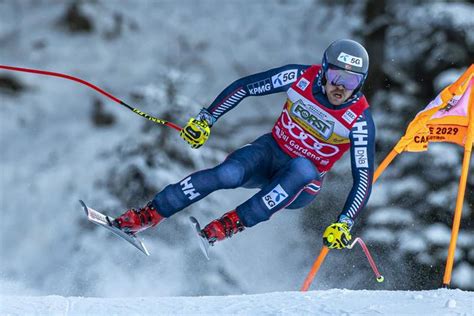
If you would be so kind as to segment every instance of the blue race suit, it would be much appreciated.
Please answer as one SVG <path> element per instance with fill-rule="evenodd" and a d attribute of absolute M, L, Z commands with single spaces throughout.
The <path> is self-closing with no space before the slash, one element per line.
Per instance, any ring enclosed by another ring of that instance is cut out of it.
<path fill-rule="evenodd" d="M 223 162 L 215 167 L 193 173 L 177 183 L 171 184 L 156 195 L 152 202 L 162 216 L 168 217 L 217 190 L 241 187 L 248 188 L 257 188 L 261 190 L 236 208 L 238 214 L 244 226 L 250 227 L 268 219 L 276 212 L 284 208 L 296 209 L 308 205 L 319 193 L 322 181 L 327 170 L 321 170 L 310 160 L 304 157 L 292 157 L 281 148 L 272 134 L 268 133 L 231 153 Z M 349 134 L 351 162 L 353 181 L 353 185 L 340 215 L 354 220 L 366 204 L 370 195 L 374 168 L 375 127 L 368 107 L 357 118 Z M 247 96 L 258 96 L 288 91 L 310 66 L 292 64 L 245 77 L 235 81 L 221 92 L 207 110 L 210 114 L 213 122 L 236 106 Z M 312 91 L 313 97 L 321 105 L 330 110 L 343 109 L 354 103 L 363 96 L 360 91 L 337 108 L 329 103 L 325 95 L 320 70 L 313 84 Z M 360 163 L 362 158 L 365 163 Z"/>

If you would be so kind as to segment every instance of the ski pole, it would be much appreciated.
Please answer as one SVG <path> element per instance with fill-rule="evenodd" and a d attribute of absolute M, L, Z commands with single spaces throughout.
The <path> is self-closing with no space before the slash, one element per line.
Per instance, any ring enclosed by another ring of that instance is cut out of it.
<path fill-rule="evenodd" d="M 300 291 L 307 291 L 309 288 L 325 258 L 329 251 L 329 247 L 323 246 L 309 273 L 306 278 Z M 347 249 L 352 249 L 356 243 L 359 243 L 365 254 L 374 273 L 376 277 L 377 282 L 384 282 L 384 277 L 380 273 L 377 268 L 375 263 L 367 247 L 361 238 L 357 237 L 351 245 L 347 246 Z"/>
<path fill-rule="evenodd" d="M 80 83 L 89 87 L 104 95 L 120 105 L 124 106 L 136 114 L 149 120 L 155 123 L 167 126 L 179 131 L 181 130 L 181 127 L 169 121 L 157 118 L 141 111 L 140 110 L 129 105 L 111 94 L 96 86 L 82 79 L 72 76 L 66 74 L 35 69 L 16 67 L 8 66 L 4 65 L 0 65 L 0 69 L 23 72 L 32 73 L 43 75 L 58 77 L 74 81 Z"/>
<path fill-rule="evenodd" d="M 325 258 L 329 251 L 329 247 L 323 246 L 309 273 L 306 278 L 300 291 L 304 292 L 308 290 L 310 286 Z"/>
<path fill-rule="evenodd" d="M 374 273 L 376 277 L 377 282 L 383 282 L 384 278 L 380 273 L 377 268 L 373 259 L 366 245 L 361 238 L 357 237 L 352 244 L 346 248 L 351 249 L 356 245 L 354 244 L 359 243 L 365 254 Z"/>

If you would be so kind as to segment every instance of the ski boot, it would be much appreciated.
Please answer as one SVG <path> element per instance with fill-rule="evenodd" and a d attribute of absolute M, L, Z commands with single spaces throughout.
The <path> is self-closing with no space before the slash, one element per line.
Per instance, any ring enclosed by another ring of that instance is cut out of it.
<path fill-rule="evenodd" d="M 133 209 L 128 210 L 123 214 L 117 218 L 113 221 L 113 225 L 117 227 L 123 231 L 129 234 L 135 234 L 142 231 L 155 226 L 163 220 L 164 218 L 156 209 L 150 201 L 145 207 L 138 209 Z"/>
<path fill-rule="evenodd" d="M 201 230 L 201 236 L 207 240 L 211 246 L 217 241 L 232 237 L 232 235 L 242 231 L 245 229 L 236 211 L 234 210 L 224 214 L 221 218 L 214 220 L 208 224 L 205 228 Z"/>

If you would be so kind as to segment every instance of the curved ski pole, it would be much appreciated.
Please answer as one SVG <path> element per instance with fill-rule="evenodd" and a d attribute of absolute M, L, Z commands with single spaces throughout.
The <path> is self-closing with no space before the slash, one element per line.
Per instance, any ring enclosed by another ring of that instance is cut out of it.
<path fill-rule="evenodd" d="M 52 76 L 66 79 L 74 81 L 80 83 L 89 87 L 104 95 L 112 100 L 117 103 L 124 106 L 136 114 L 149 120 L 155 123 L 167 126 L 179 131 L 181 130 L 181 127 L 169 121 L 157 118 L 143 112 L 138 109 L 131 106 L 111 94 L 96 86 L 82 79 L 72 76 L 65 74 L 35 69 L 16 67 L 8 66 L 4 65 L 0 65 L 0 69 L 23 72 L 32 73 L 43 75 Z"/>
<path fill-rule="evenodd" d="M 366 245 L 361 238 L 357 237 L 352 244 L 346 248 L 351 249 L 356 245 L 354 244 L 359 243 L 365 254 L 374 273 L 378 282 L 382 282 L 384 281 L 384 277 L 382 276 L 378 270 L 374 261 Z"/>
<path fill-rule="evenodd" d="M 329 247 L 323 246 L 309 273 L 306 278 L 300 291 L 304 292 L 308 290 L 310 286 L 325 258 L 329 251 Z"/>

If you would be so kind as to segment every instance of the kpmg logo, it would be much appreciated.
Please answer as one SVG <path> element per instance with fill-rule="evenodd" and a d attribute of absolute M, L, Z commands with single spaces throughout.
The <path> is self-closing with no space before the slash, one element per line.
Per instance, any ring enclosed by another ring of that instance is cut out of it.
<path fill-rule="evenodd" d="M 253 95 L 259 94 L 267 92 L 271 90 L 271 81 L 270 79 L 266 79 L 264 80 L 252 83 L 248 85 L 247 86 L 248 89 L 250 94 Z"/>
<path fill-rule="evenodd" d="M 296 81 L 297 77 L 297 69 L 292 69 L 285 71 L 281 72 L 276 75 L 272 76 L 271 80 L 274 88 L 277 88 L 288 84 Z"/>
<path fill-rule="evenodd" d="M 262 199 L 268 209 L 272 209 L 278 205 L 285 200 L 288 196 L 287 192 L 278 184 L 275 188 L 271 190 L 271 192 L 264 196 Z"/>
<path fill-rule="evenodd" d="M 333 133 L 334 127 L 334 122 L 326 120 L 320 115 L 313 111 L 300 100 L 296 101 L 292 108 L 292 113 L 297 117 L 301 119 L 312 127 L 325 139 L 329 139 Z"/>

